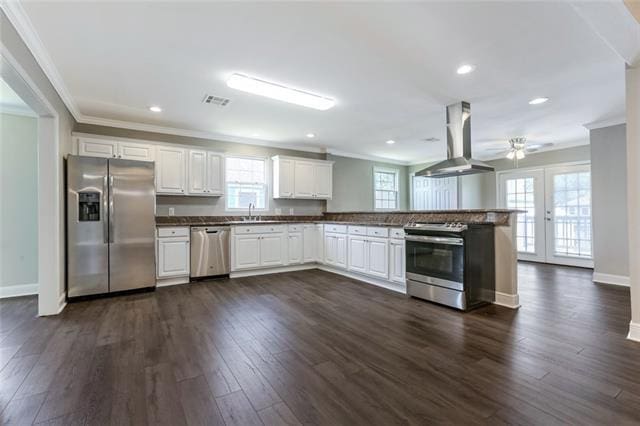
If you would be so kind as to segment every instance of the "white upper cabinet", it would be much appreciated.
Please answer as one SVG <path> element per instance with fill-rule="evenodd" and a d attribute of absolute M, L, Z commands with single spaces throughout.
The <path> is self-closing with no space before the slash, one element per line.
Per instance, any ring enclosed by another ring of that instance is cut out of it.
<path fill-rule="evenodd" d="M 315 192 L 314 169 L 314 165 L 312 162 L 302 161 L 295 161 L 294 172 L 294 198 L 313 198 Z"/>
<path fill-rule="evenodd" d="M 186 172 L 185 174 L 186 153 L 184 149 L 164 146 L 156 146 L 156 192 L 159 194 L 185 194 L 185 189 Z"/>
<path fill-rule="evenodd" d="M 129 142 L 118 142 L 118 158 L 141 161 L 146 161 L 150 162 L 154 161 L 154 155 L 155 151 L 154 146 L 150 144 L 146 144 Z"/>
<path fill-rule="evenodd" d="M 207 189 L 207 151 L 190 150 L 188 154 L 188 194 L 195 194 L 206 195 Z"/>
<path fill-rule="evenodd" d="M 273 156 L 274 186 L 274 198 L 320 199 L 330 199 L 332 196 L 332 174 L 333 162 L 321 160 L 316 160 L 294 157 Z"/>
<path fill-rule="evenodd" d="M 207 187 L 208 195 L 212 195 L 219 196 L 224 194 L 224 160 L 222 155 L 208 151 L 207 156 Z"/>
<path fill-rule="evenodd" d="M 221 155 L 216 153 L 200 150 L 189 150 L 188 155 L 188 167 L 187 171 L 188 183 L 188 195 L 214 196 L 219 196 L 223 194 L 223 159 Z"/>
<path fill-rule="evenodd" d="M 274 178 L 273 193 L 273 198 L 292 198 L 294 195 L 294 160 L 283 158 L 274 159 L 273 164 L 274 164 L 273 173 Z"/>
<path fill-rule="evenodd" d="M 154 146 L 150 144 L 94 138 L 84 137 L 77 137 L 78 149 L 78 155 L 85 156 L 108 158 L 118 158 L 141 161 L 154 161 Z"/>
<path fill-rule="evenodd" d="M 316 198 L 327 199 L 332 199 L 332 163 L 314 163 L 314 193 Z"/>
<path fill-rule="evenodd" d="M 81 137 L 83 138 L 78 138 L 78 155 L 83 156 L 87 156 L 109 158 L 117 158 L 118 152 L 118 145 L 117 141 L 88 138 Z"/>

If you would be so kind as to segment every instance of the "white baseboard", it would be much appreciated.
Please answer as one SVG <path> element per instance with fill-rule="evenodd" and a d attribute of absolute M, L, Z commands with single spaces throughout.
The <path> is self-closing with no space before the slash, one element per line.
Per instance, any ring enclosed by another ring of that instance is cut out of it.
<path fill-rule="evenodd" d="M 183 277 L 165 278 L 160 279 L 159 277 L 156 282 L 156 287 L 163 287 L 176 285 L 190 283 L 190 279 L 188 275 Z"/>
<path fill-rule="evenodd" d="M 640 342 L 640 323 L 636 323 L 632 322 L 630 322 L 629 331 L 629 335 L 628 333 L 627 339 L 635 341 Z"/>
<path fill-rule="evenodd" d="M 406 286 L 400 283 L 396 283 L 372 277 L 365 276 L 360 274 L 351 272 L 351 271 L 334 268 L 326 265 L 317 265 L 316 268 L 321 270 L 334 273 L 368 283 L 373 285 L 404 294 L 406 294 Z"/>
<path fill-rule="evenodd" d="M 66 298 L 66 291 L 60 295 L 58 302 L 58 309 L 57 314 L 61 313 L 66 306 L 67 305 Z"/>
<path fill-rule="evenodd" d="M 293 265 L 279 267 L 269 268 L 255 269 L 251 270 L 235 271 L 230 273 L 230 278 L 237 278 L 260 275 L 288 272 L 312 269 L 319 267 L 314 263 L 309 264 Z"/>
<path fill-rule="evenodd" d="M 31 295 L 37 295 L 38 293 L 39 286 L 36 282 L 35 284 L 27 284 L 7 286 L 0 287 L 0 299 L 5 298 L 24 296 Z"/>
<path fill-rule="evenodd" d="M 519 300 L 519 294 L 508 294 L 495 291 L 495 300 L 494 304 L 506 307 L 513 309 L 517 309 L 520 307 Z"/>
<path fill-rule="evenodd" d="M 630 287 L 630 280 L 628 276 L 601 273 L 594 271 L 592 280 L 594 282 L 614 285 Z"/>

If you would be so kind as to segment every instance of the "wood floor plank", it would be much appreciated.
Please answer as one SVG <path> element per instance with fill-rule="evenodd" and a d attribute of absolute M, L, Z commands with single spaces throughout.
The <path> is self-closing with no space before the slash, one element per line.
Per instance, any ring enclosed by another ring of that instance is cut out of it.
<path fill-rule="evenodd" d="M 157 289 L 153 292 L 72 303 L 57 317 L 37 318 L 37 297 L 0 299 L 0 365 L 0 423 L 15 422 L 59 425 L 110 424 L 124 425 L 161 424 L 283 424 L 370 425 L 413 424 L 553 425 L 560 424 L 640 424 L 640 344 L 626 339 L 630 317 L 629 288 L 593 284 L 590 270 L 538 264 L 519 263 L 520 310 L 492 305 L 465 314 L 324 271 L 311 270 L 234 279 L 214 280 Z"/>

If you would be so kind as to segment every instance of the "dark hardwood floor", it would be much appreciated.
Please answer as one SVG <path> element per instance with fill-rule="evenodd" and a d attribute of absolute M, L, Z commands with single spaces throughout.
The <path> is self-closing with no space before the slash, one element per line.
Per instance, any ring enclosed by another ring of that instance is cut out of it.
<path fill-rule="evenodd" d="M 8 299 L 0 302 L 0 414 L 3 424 L 179 424 L 274 425 L 301 424 L 353 425 L 432 424 L 638 424 L 640 420 L 640 344 L 625 340 L 630 314 L 628 288 L 592 284 L 589 270 L 522 263 L 519 267 L 522 309 L 515 311 L 494 305 L 465 314 L 321 271 L 306 271 L 160 288 L 156 292 L 70 304 L 58 317 L 37 318 L 35 297 Z"/>

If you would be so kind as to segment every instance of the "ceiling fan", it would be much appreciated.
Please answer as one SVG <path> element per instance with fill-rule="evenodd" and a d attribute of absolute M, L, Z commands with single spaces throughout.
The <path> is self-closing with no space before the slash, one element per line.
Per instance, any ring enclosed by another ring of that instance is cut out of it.
<path fill-rule="evenodd" d="M 502 148 L 490 148 L 485 151 L 489 152 L 494 151 L 501 151 L 494 156 L 501 157 L 505 157 L 511 160 L 517 161 L 525 158 L 526 154 L 533 153 L 539 151 L 540 149 L 549 147 L 553 145 L 553 143 L 535 143 L 527 144 L 527 139 L 524 137 L 515 137 L 508 140 L 509 147 L 506 150 Z"/>

